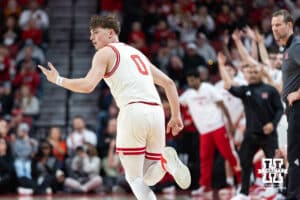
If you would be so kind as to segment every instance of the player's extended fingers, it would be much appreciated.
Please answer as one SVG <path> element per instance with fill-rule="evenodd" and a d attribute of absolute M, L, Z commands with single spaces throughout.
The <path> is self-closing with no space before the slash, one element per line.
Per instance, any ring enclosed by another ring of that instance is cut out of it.
<path fill-rule="evenodd" d="M 171 128 L 169 124 L 168 123 L 166 132 L 169 133 L 170 133 Z"/>
<path fill-rule="evenodd" d="M 40 65 L 38 65 L 38 68 L 41 70 L 43 74 L 47 75 L 48 71 L 47 69 Z"/>
<path fill-rule="evenodd" d="M 52 72 L 52 70 L 55 71 L 57 70 L 55 68 L 51 62 L 48 62 L 48 66 L 51 70 Z"/>
<path fill-rule="evenodd" d="M 173 127 L 172 130 L 172 135 L 174 136 L 179 135 L 177 134 L 181 131 L 180 130 L 177 126 L 175 127 Z"/>
<path fill-rule="evenodd" d="M 177 126 L 180 131 L 185 127 L 181 124 L 178 124 Z"/>

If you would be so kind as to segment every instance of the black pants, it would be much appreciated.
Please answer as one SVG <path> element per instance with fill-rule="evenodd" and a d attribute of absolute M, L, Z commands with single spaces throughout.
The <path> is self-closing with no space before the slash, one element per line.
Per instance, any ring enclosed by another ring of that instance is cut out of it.
<path fill-rule="evenodd" d="M 199 150 L 199 133 L 197 132 L 185 132 L 176 138 L 177 147 L 176 151 L 177 149 L 178 154 L 185 155 L 187 155 L 187 165 L 190 171 L 193 175 L 191 179 L 191 184 L 190 189 L 195 189 L 199 187 L 198 185 L 200 173 L 200 169 L 199 158 L 200 158 L 198 148 Z"/>
<path fill-rule="evenodd" d="M 289 167 L 288 170 L 288 185 L 287 192 L 288 196 L 287 199 L 292 200 L 300 199 L 300 101 L 296 101 L 292 106 L 287 106 L 286 112 L 287 116 L 288 124 L 288 152 L 287 150 L 288 156 Z"/>
<path fill-rule="evenodd" d="M 239 152 L 241 165 L 242 169 L 242 184 L 241 193 L 248 195 L 249 191 L 250 183 L 250 178 L 252 170 L 252 163 L 254 156 L 259 149 L 262 148 L 267 158 L 273 158 L 275 154 L 275 151 L 278 147 L 277 133 L 275 132 L 274 132 L 269 135 L 265 135 L 262 133 L 258 134 L 252 133 L 246 131 L 245 136 L 243 141 Z"/>

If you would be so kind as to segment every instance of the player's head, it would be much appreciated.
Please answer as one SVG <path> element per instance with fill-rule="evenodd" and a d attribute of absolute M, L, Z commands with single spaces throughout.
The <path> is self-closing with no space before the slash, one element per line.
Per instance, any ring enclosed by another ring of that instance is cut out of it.
<path fill-rule="evenodd" d="M 289 37 L 293 32 L 293 19 L 290 13 L 286 10 L 282 9 L 273 13 L 272 18 L 272 28 L 273 34 L 275 39 L 279 45 L 286 45 L 286 43 Z"/>
<path fill-rule="evenodd" d="M 201 81 L 199 71 L 197 70 L 191 70 L 187 72 L 186 75 L 186 79 L 189 86 L 190 87 L 196 89 L 198 89 L 200 85 Z"/>
<path fill-rule="evenodd" d="M 227 62 L 225 65 L 225 68 L 230 77 L 232 78 L 236 76 L 238 71 L 237 72 L 237 68 L 235 68 L 235 67 L 231 62 Z"/>
<path fill-rule="evenodd" d="M 260 67 L 255 65 L 247 65 L 243 67 L 243 71 L 245 78 L 250 85 L 252 84 L 256 84 L 260 82 L 261 82 L 262 78 L 262 71 Z"/>
<path fill-rule="evenodd" d="M 114 16 L 109 15 L 105 16 L 100 16 L 96 15 L 91 18 L 90 23 L 90 34 L 91 32 L 90 38 L 95 48 L 95 49 L 99 49 L 105 46 L 109 43 L 118 41 L 118 36 L 120 33 L 120 23 L 118 19 Z"/>

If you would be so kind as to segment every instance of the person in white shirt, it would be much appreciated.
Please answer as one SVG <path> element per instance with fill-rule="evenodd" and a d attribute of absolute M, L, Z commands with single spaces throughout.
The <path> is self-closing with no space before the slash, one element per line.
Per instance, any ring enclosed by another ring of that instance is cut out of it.
<path fill-rule="evenodd" d="M 240 143 L 242 139 L 242 136 L 245 126 L 244 107 L 241 100 L 238 98 L 234 96 L 225 89 L 224 88 L 224 81 L 220 79 L 215 85 L 216 88 L 220 91 L 223 98 L 224 103 L 227 108 L 233 124 L 235 131 L 234 135 L 234 139 L 235 143 Z M 226 68 L 225 66 L 227 73 L 228 71 L 228 75 L 232 78 L 235 85 L 247 85 L 247 81 L 245 79 L 241 79 L 237 77 L 238 71 L 231 63 L 227 63 Z"/>
<path fill-rule="evenodd" d="M 31 0 L 29 4 L 29 9 L 25 9 L 21 14 L 19 20 L 19 25 L 23 30 L 25 27 L 31 19 L 37 20 L 36 21 L 38 28 L 42 29 L 43 30 L 47 29 L 49 26 L 49 18 L 47 14 L 44 10 L 40 9 L 38 4 L 37 0 Z"/>
<path fill-rule="evenodd" d="M 97 138 L 95 133 L 87 129 L 86 128 L 84 119 L 80 116 L 75 116 L 73 119 L 73 130 L 67 138 L 67 146 L 70 153 L 71 154 L 73 154 L 74 153 L 76 148 L 80 146 L 82 147 L 85 146 L 86 143 L 93 144 L 91 145 L 96 146 L 97 144 Z"/>
<path fill-rule="evenodd" d="M 212 85 L 201 81 L 197 70 L 188 72 L 186 76 L 189 87 L 179 98 L 180 103 L 188 106 L 190 112 L 194 123 L 200 133 L 199 137 L 200 143 L 200 173 L 199 188 L 193 191 L 192 190 L 192 195 L 211 195 L 212 193 L 211 189 L 212 173 L 214 157 L 214 153 L 217 147 L 221 154 L 230 164 L 234 172 L 238 182 L 241 182 L 239 160 L 231 142 L 231 137 L 229 133 L 234 131 L 229 113 L 222 100 L 221 93 Z M 226 131 L 224 115 L 226 116 L 229 126 L 229 131 Z"/>

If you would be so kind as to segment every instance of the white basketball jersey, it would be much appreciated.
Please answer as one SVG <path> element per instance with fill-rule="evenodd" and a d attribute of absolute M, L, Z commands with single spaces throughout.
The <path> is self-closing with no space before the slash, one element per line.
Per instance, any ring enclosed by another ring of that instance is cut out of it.
<path fill-rule="evenodd" d="M 114 98 L 119 108 L 123 107 L 129 103 L 139 101 L 155 103 L 162 104 L 158 93 L 155 87 L 152 74 L 150 68 L 151 64 L 147 57 L 142 53 L 138 50 L 124 43 L 110 43 L 108 46 L 112 48 L 116 55 L 116 60 L 114 65 L 109 72 L 104 75 L 104 79 L 109 87 Z"/>
<path fill-rule="evenodd" d="M 192 118 L 195 125 L 200 134 L 206 134 L 219 128 L 225 125 L 223 113 L 221 109 L 217 106 L 216 102 L 222 101 L 222 97 L 219 91 L 209 83 L 203 82 L 198 90 L 193 89 L 189 88 L 180 96 L 179 100 L 182 105 L 187 105 Z"/>
<path fill-rule="evenodd" d="M 232 123 L 236 123 L 239 119 L 241 115 L 244 111 L 244 107 L 242 102 L 241 99 L 238 98 L 232 95 L 228 90 L 224 89 L 224 81 L 222 80 L 215 84 L 215 86 L 220 92 L 223 97 L 223 101 L 228 110 L 229 113 L 232 121 Z"/>

